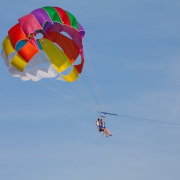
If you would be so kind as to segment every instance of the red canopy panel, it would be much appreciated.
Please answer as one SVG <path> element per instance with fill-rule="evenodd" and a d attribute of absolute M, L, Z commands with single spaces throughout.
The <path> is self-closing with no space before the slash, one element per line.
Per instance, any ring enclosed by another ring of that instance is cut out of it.
<path fill-rule="evenodd" d="M 34 55 L 38 53 L 39 51 L 39 49 L 34 46 L 29 42 L 27 42 L 18 52 L 19 55 L 28 63 Z"/>
<path fill-rule="evenodd" d="M 55 8 L 58 13 L 61 19 L 63 24 L 70 26 L 71 26 L 70 20 L 69 17 L 66 12 L 62 9 L 58 7 L 54 7 L 53 6 L 54 10 Z"/>
<path fill-rule="evenodd" d="M 9 38 L 14 49 L 16 48 L 16 44 L 21 40 L 27 40 L 28 38 L 27 37 L 22 30 L 19 24 L 17 24 L 11 28 L 8 32 Z"/>
<path fill-rule="evenodd" d="M 74 41 L 67 37 L 57 32 L 49 32 L 45 34 L 44 33 L 44 38 L 48 39 L 55 43 L 59 45 L 70 60 L 73 64 L 79 55 L 79 49 L 77 45 L 76 45 Z"/>
<path fill-rule="evenodd" d="M 84 59 L 82 55 L 81 57 L 81 64 L 75 65 L 74 66 L 78 73 L 79 74 L 81 74 L 84 62 Z"/>

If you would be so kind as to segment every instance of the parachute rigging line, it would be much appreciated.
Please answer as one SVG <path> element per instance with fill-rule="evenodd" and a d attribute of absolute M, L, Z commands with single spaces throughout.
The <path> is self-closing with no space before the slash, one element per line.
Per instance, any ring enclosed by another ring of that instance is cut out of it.
<path fill-rule="evenodd" d="M 73 96 L 77 98 L 77 99 L 74 98 L 69 95 L 67 95 L 67 94 L 62 92 L 55 88 L 49 85 L 44 82 L 44 83 L 46 86 L 46 87 L 44 86 L 41 85 L 43 87 L 45 87 L 45 88 L 50 90 L 51 87 L 51 91 L 56 93 L 56 94 L 60 94 L 55 92 L 56 91 L 57 91 L 64 95 L 65 97 L 72 100 L 77 102 L 82 105 L 86 106 L 86 107 L 90 105 L 88 105 L 83 101 L 76 96 L 70 92 L 65 88 L 63 86 L 63 89 L 67 92 L 68 92 Z M 60 84 L 56 82 L 52 79 L 50 78 L 51 79 L 47 79 L 56 84 L 58 84 L 58 86 L 62 88 L 62 86 L 60 86 Z M 46 57 L 47 58 L 44 53 L 40 52 Z M 41 82 L 38 82 L 36 83 L 40 85 L 40 83 Z M 95 110 L 95 109 L 91 107 L 91 109 Z M 94 106 L 93 103 L 92 105 Z M 47 87 L 48 86 L 48 89 Z M 53 91 L 52 90 L 53 88 Z"/>
<path fill-rule="evenodd" d="M 101 112 L 97 111 L 97 112 L 101 114 L 102 113 L 104 114 L 118 116 L 127 118 L 136 119 L 137 119 L 145 121 L 149 121 L 153 122 L 166 124 L 173 125 L 180 125 L 179 123 L 175 123 L 171 122 L 158 120 L 145 118 L 138 117 L 125 115 L 115 114 L 111 113 Z"/>
<path fill-rule="evenodd" d="M 86 89 L 83 85 L 79 80 L 80 79 L 77 79 L 85 91 L 85 94 L 83 91 L 83 93 L 87 99 L 91 102 L 92 105 L 99 109 L 99 106 L 98 105 L 89 94 Z M 62 38 L 58 32 L 58 35 L 65 46 L 66 50 L 69 52 L 69 50 L 66 46 L 66 44 L 65 44 L 63 39 Z M 58 53 L 59 54 L 60 54 L 60 55 L 64 61 L 65 63 L 65 61 L 61 54 L 59 52 L 57 47 L 53 42 L 53 45 Z M 75 51 L 71 41 L 70 42 L 71 46 L 73 49 L 74 55 L 75 53 Z M 46 32 L 45 33 L 49 40 L 51 40 Z M 56 25 L 55 28 L 57 31 Z M 52 51 L 51 54 L 53 54 Z M 85 95 L 86 93 L 87 95 L 88 96 Z M 75 37 L 77 36 L 76 34 Z M 51 51 L 49 48 L 48 49 Z M 89 95 L 89 99 L 88 97 Z M 74 72 L 73 73 L 74 75 Z"/>
<path fill-rule="evenodd" d="M 65 63 L 65 61 L 61 54 L 59 52 L 57 47 L 53 42 L 53 45 L 58 53 L 59 54 L 60 54 L 60 55 L 64 61 Z M 92 105 L 95 106 L 96 109 L 98 107 L 94 105 L 94 103 L 92 103 L 92 102 L 86 95 L 86 98 L 90 101 Z M 50 53 L 54 55 L 52 51 L 48 48 L 48 45 L 47 47 Z M 49 40 L 50 40 L 49 36 L 45 33 Z M 45 55 L 46 54 L 41 53 L 46 57 L 47 58 Z M 52 81 L 54 80 L 50 79 L 48 80 Z M 56 56 L 54 57 L 57 59 L 58 59 Z M 62 42 L 64 43 L 63 39 Z M 80 85 L 83 86 L 82 84 Z M 73 83 L 73 85 L 74 85 L 74 84 Z M 84 88 L 85 87 L 83 87 L 83 88 Z M 66 89 L 66 91 L 67 91 L 67 90 Z M 98 109 L 99 109 L 100 108 L 98 108 Z"/>
<path fill-rule="evenodd" d="M 80 104 L 93 110 L 96 111 L 96 110 L 88 105 L 83 101 L 76 96 L 70 92 L 65 88 L 64 87 L 63 89 L 68 92 L 73 96 L 75 97 L 71 97 L 72 96 L 65 94 L 67 93 L 64 93 L 53 87 L 49 85 L 44 82 L 43 83 L 45 84 L 43 84 L 39 82 L 36 83 L 40 85 L 40 86 L 50 90 L 51 91 L 57 94 L 60 94 L 61 92 L 61 95 L 65 95 L 63 96 L 74 101 Z M 49 78 L 51 79 L 48 78 L 48 80 L 52 81 L 54 83 L 59 85 L 59 87 L 60 87 L 62 88 L 59 83 L 56 83 L 53 79 Z M 45 54 L 44 53 L 40 51 L 44 56 L 46 58 L 47 58 Z M 58 52 L 56 45 L 54 44 L 53 44 L 55 47 Z M 52 54 L 53 54 L 49 48 L 47 47 L 51 53 Z M 46 36 L 50 39 L 48 36 L 48 35 Z M 73 98 L 76 97 L 78 99 Z M 62 59 L 64 60 L 63 56 Z M 57 58 L 56 55 L 55 58 Z M 95 108 L 97 108 L 96 105 Z M 94 106 L 93 103 L 92 105 Z M 33 63 L 34 65 L 34 62 Z"/>
<path fill-rule="evenodd" d="M 78 99 L 73 98 L 66 94 L 60 91 L 55 88 L 52 87 L 45 83 L 41 82 L 39 82 L 37 81 L 36 83 L 41 86 L 59 95 L 63 95 L 67 98 L 72 100 L 82 105 L 95 111 L 97 111 L 92 107 L 83 102 L 76 100 Z"/>
<path fill-rule="evenodd" d="M 92 68 L 90 62 L 87 52 L 86 47 L 85 49 L 85 45 L 84 43 L 84 47 L 87 58 L 90 68 L 91 71 L 90 72 L 92 73 L 93 79 L 92 80 L 95 88 L 99 97 L 99 98 L 105 112 L 105 108 L 101 98 L 100 94 L 96 81 Z M 84 41 L 83 40 L 83 42 L 84 42 Z"/>

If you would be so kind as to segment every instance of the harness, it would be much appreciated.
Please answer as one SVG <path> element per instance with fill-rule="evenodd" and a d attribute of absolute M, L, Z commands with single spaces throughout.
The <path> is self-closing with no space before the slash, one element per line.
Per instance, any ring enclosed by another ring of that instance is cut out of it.
<path fill-rule="evenodd" d="M 99 133 L 100 132 L 104 131 L 105 128 L 106 130 L 105 123 L 104 121 L 102 125 L 99 121 L 96 121 L 96 124 L 98 128 Z M 105 121 L 105 116 L 101 116 L 103 118 L 104 118 Z M 98 122 L 99 125 L 97 125 Z M 103 129 L 102 130 L 102 128 L 103 128 Z"/>

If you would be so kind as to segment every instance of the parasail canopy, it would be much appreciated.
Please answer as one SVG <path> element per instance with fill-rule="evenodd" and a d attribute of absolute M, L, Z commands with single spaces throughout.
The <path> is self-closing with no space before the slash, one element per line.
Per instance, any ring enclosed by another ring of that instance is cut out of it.
<path fill-rule="evenodd" d="M 76 80 L 81 73 L 83 68 L 84 60 L 82 38 L 84 37 L 85 31 L 72 14 L 58 7 L 52 7 L 48 6 L 37 9 L 33 11 L 29 14 L 24 16 L 19 19 L 17 24 L 12 27 L 8 32 L 8 35 L 3 42 L 2 56 L 9 71 L 14 77 L 18 77 L 24 81 L 28 80 L 37 81 L 43 78 L 48 78 L 57 77 L 58 80 L 63 80 L 68 82 L 72 82 Z M 74 64 L 78 57 L 81 59 L 80 64 Z M 70 72 L 66 75 L 62 75 L 65 70 L 70 69 Z M 38 34 L 42 34 L 42 38 L 38 39 Z"/>

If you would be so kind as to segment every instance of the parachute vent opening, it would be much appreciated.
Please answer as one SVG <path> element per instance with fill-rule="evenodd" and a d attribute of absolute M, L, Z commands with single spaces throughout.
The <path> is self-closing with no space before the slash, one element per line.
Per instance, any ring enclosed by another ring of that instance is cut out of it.
<path fill-rule="evenodd" d="M 73 69 L 73 65 L 69 66 L 65 71 L 64 69 L 63 73 L 60 73 L 64 76 L 66 76 L 66 75 L 70 74 L 70 73 L 72 70 Z"/>
<path fill-rule="evenodd" d="M 73 64 L 76 65 L 82 64 L 81 63 L 81 56 L 78 56 L 78 57 Z"/>
<path fill-rule="evenodd" d="M 43 38 L 43 34 L 41 33 L 37 33 L 35 37 L 36 40 L 42 39 Z"/>
<path fill-rule="evenodd" d="M 8 58 L 11 62 L 12 60 L 16 54 L 16 52 L 12 52 L 12 53 L 8 55 Z"/>
<path fill-rule="evenodd" d="M 54 42 L 54 44 L 57 48 L 56 47 L 56 51 L 58 47 L 58 49 L 59 49 L 64 52 L 62 48 L 61 49 L 61 45 L 60 47 L 57 43 Z"/>
<path fill-rule="evenodd" d="M 72 40 L 72 37 L 67 33 L 63 31 L 62 31 L 59 33 L 67 37 Z"/>

